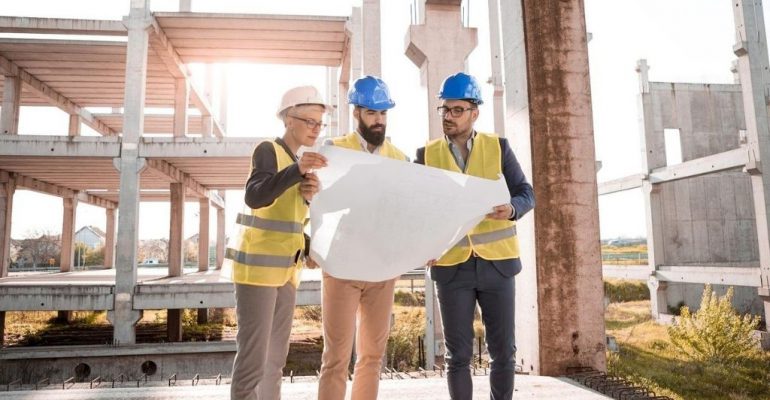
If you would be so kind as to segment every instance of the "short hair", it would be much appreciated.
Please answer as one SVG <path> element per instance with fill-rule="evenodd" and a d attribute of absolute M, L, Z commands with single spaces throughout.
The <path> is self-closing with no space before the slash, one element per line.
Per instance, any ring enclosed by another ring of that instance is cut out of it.
<path fill-rule="evenodd" d="M 315 107 L 319 107 L 325 112 L 327 111 L 325 106 L 320 104 L 300 104 L 295 106 L 289 107 L 281 111 L 279 114 L 280 119 L 284 122 L 284 126 L 286 126 L 286 121 L 291 111 L 296 111 L 301 112 L 302 110 L 309 109 Z"/>

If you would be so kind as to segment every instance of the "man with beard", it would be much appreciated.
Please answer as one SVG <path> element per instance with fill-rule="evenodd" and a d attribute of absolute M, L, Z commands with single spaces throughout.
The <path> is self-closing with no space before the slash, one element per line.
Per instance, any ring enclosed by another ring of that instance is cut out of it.
<path fill-rule="evenodd" d="M 491 134 L 476 132 L 473 126 L 479 115 L 478 106 L 483 103 L 479 86 L 475 78 L 462 72 L 445 78 L 439 97 L 444 101 L 438 109 L 445 137 L 431 141 L 417 151 L 417 163 L 484 178 L 496 180 L 502 173 L 510 194 L 510 202 L 497 206 L 466 236 L 437 259 L 429 261 L 431 279 L 436 283 L 446 347 L 447 378 L 450 397 L 454 400 L 471 400 L 473 391 L 469 365 L 473 356 L 474 314 L 477 302 L 481 310 L 490 358 L 490 399 L 497 400 L 512 398 L 515 362 L 514 317 L 514 277 L 521 269 L 518 240 L 516 234 L 516 221 L 534 207 L 534 194 L 505 138 Z"/>
<path fill-rule="evenodd" d="M 319 382 L 318 400 L 344 400 L 349 366 L 357 324 L 358 331 L 355 337 L 356 358 L 353 376 L 352 400 L 371 400 L 377 398 L 381 362 L 385 351 L 388 338 L 396 278 L 380 282 L 373 282 L 339 279 L 323 273 L 322 312 L 324 343 Z M 363 151 L 385 157 L 406 161 L 408 157 L 385 139 L 388 110 L 395 106 L 386 84 L 378 77 L 366 76 L 357 80 L 348 95 L 349 104 L 354 106 L 353 115 L 358 124 L 356 131 L 331 140 L 326 143 L 358 151 Z"/>

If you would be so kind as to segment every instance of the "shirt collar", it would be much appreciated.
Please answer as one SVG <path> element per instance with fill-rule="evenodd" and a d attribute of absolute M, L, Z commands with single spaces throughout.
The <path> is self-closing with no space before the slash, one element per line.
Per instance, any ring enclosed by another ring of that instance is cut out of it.
<path fill-rule="evenodd" d="M 466 143 L 466 146 L 469 151 L 472 149 L 473 143 L 477 134 L 477 133 L 474 129 L 469 139 Z M 449 137 L 445 135 L 445 139 L 450 147 L 455 147 L 454 143 L 451 141 Z"/>

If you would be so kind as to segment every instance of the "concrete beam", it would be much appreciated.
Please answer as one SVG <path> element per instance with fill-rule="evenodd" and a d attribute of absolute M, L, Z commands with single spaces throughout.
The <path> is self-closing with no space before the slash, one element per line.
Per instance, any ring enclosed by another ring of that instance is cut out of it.
<path fill-rule="evenodd" d="M 185 187 L 201 197 L 209 199 L 218 207 L 224 207 L 223 201 L 216 193 L 209 190 L 187 174 L 166 161 L 157 159 L 148 159 L 147 162 L 148 167 L 152 168 L 155 172 L 166 179 L 170 183 L 183 183 Z"/>
<path fill-rule="evenodd" d="M 77 207 L 78 202 L 76 198 L 70 197 L 63 197 L 63 215 L 61 241 L 60 272 L 69 272 L 73 269 L 74 251 L 74 238 L 76 221 Z"/>
<path fill-rule="evenodd" d="M 0 134 L 9 134 L 14 135 L 18 134 L 19 115 L 21 100 L 21 78 L 17 75 L 5 75 L 4 80 L 2 107 L 0 111 Z"/>
<path fill-rule="evenodd" d="M 170 183 L 170 225 L 168 249 L 168 275 L 174 277 L 181 276 L 184 262 L 183 246 L 184 238 L 183 238 L 185 191 L 185 187 L 183 183 Z"/>
<path fill-rule="evenodd" d="M 106 221 L 104 253 L 104 267 L 109 269 L 114 267 L 115 257 L 116 222 L 116 216 L 115 209 L 106 209 Z"/>
<path fill-rule="evenodd" d="M 748 149 L 744 148 L 736 149 L 680 163 L 676 165 L 655 169 L 649 173 L 649 179 L 653 184 L 658 183 L 666 182 L 713 173 L 746 166 L 750 161 L 750 154 Z M 749 168 L 756 169 L 756 164 Z"/>
<path fill-rule="evenodd" d="M 632 189 L 641 188 L 643 181 L 648 177 L 644 174 L 636 174 L 604 182 L 598 184 L 598 191 L 599 195 L 604 195 L 623 191 Z"/>
<path fill-rule="evenodd" d="M 761 283 L 761 277 L 760 268 L 756 267 L 724 267 L 702 266 L 658 266 L 654 273 L 655 277 L 660 281 L 664 281 L 672 283 L 691 283 L 714 284 L 732 286 L 760 287 Z"/>
<path fill-rule="evenodd" d="M 57 107 L 69 114 L 79 115 L 84 123 L 95 130 L 105 135 L 115 135 L 116 133 L 104 123 L 95 117 L 88 111 L 55 90 L 8 59 L 0 55 L 0 72 L 7 75 L 18 76 L 20 80 L 39 96 L 47 101 L 52 105 Z"/>
<path fill-rule="evenodd" d="M 103 157 L 114 158 L 120 156 L 120 138 L 116 136 L 110 137 L 92 137 L 82 136 L 76 137 L 32 135 L 0 135 L 0 156 L 10 156 L 69 157 Z"/>
<path fill-rule="evenodd" d="M 220 140 L 210 138 L 206 139 L 196 138 L 188 138 L 184 140 L 169 138 L 154 137 L 152 138 L 143 138 L 139 144 L 139 152 L 143 157 L 152 158 L 197 157 L 246 157 L 250 158 L 253 152 L 254 147 L 263 141 L 271 139 L 267 138 L 228 137 Z"/>
<path fill-rule="evenodd" d="M 45 182 L 26 176 L 17 173 L 13 173 L 13 178 L 17 186 L 26 189 L 63 198 L 74 198 L 81 202 L 108 209 L 115 209 L 118 207 L 117 203 L 107 200 L 97 196 L 77 191 L 64 187 Z"/>
<path fill-rule="evenodd" d="M 64 19 L 60 18 L 45 18 L 0 16 L 0 32 L 9 33 L 61 34 L 116 36 L 126 36 L 127 33 L 126 28 L 121 21 L 113 20 Z"/>
<path fill-rule="evenodd" d="M 72 310 L 111 310 L 114 302 L 113 285 L 98 285 L 91 283 L 85 285 L 71 285 L 52 287 L 54 286 L 21 284 L 17 285 L 6 284 L 0 285 L 0 297 L 2 301 L 0 305 L 0 311 L 49 311 Z"/>
<path fill-rule="evenodd" d="M 0 278 L 8 277 L 10 258 L 10 244 L 12 223 L 13 203 L 13 196 L 15 192 L 16 185 L 14 179 L 8 172 L 0 170 Z"/>
<path fill-rule="evenodd" d="M 436 97 L 445 78 L 452 74 L 466 70 L 465 63 L 468 56 L 477 44 L 477 28 L 466 28 L 462 26 L 459 2 L 455 5 L 437 4 L 442 2 L 425 2 L 424 24 L 410 26 L 406 36 L 405 55 L 421 70 L 422 84 L 427 90 L 429 117 L 429 139 L 444 137 L 440 118 L 434 111 L 442 102 Z"/>

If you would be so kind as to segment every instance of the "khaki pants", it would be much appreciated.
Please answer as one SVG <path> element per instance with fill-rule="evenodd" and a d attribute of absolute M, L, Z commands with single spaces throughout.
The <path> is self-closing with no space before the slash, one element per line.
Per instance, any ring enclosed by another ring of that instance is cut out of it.
<path fill-rule="evenodd" d="M 356 324 L 356 319 L 358 315 L 358 333 L 355 341 L 357 357 L 354 372 L 352 395 L 352 400 L 372 400 L 377 398 L 380 371 L 389 333 L 394 289 L 396 279 L 380 282 L 369 282 L 338 279 L 324 273 L 323 279 L 322 302 L 324 345 L 320 375 L 318 400 L 342 400 L 345 396 L 348 365 L 350 361 Z"/>
<path fill-rule="evenodd" d="M 231 400 L 280 400 L 280 386 L 289 346 L 289 341 L 297 290 L 290 282 L 281 287 L 254 286 L 242 284 L 235 284 L 236 298 L 236 312 L 238 327 L 236 339 L 237 351 L 234 362 L 232 377 Z"/>

